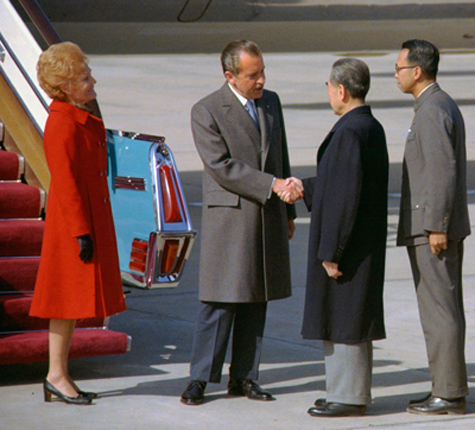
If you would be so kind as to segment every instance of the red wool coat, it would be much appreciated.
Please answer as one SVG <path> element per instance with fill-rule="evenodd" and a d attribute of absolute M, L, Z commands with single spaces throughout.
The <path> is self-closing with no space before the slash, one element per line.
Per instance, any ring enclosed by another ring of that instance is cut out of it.
<path fill-rule="evenodd" d="M 44 148 L 51 178 L 46 215 L 45 230 L 39 270 L 30 315 L 44 318 L 71 319 L 99 316 L 108 316 L 125 310 L 115 235 L 107 182 L 107 152 L 104 126 L 102 120 L 66 102 L 53 101 L 44 134 Z M 94 242 L 94 255 L 91 264 L 80 261 L 77 237 L 88 233 Z"/>

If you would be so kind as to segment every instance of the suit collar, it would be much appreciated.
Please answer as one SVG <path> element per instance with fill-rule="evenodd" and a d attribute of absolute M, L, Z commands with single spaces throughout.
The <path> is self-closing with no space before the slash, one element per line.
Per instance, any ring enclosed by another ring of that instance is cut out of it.
<path fill-rule="evenodd" d="M 367 104 L 363 104 L 359 106 L 352 109 L 347 112 L 342 116 L 340 118 L 335 124 L 330 132 L 330 133 L 333 132 L 351 120 L 356 116 L 361 115 L 371 115 L 371 109 L 369 105 Z"/>
<path fill-rule="evenodd" d="M 416 100 L 414 107 L 414 110 L 417 111 L 422 105 L 430 96 L 436 92 L 441 90 L 441 89 L 437 82 L 433 84 L 428 88 L 424 91 L 420 95 Z"/>

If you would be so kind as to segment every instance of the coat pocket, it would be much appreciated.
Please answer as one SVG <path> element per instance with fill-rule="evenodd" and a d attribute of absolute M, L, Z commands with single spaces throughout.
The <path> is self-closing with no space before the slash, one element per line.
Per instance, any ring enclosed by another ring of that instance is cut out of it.
<path fill-rule="evenodd" d="M 410 131 L 407 136 L 405 150 L 404 155 L 405 159 L 410 161 L 412 160 L 416 160 L 419 156 L 419 150 L 416 139 L 416 135 L 415 132 Z"/>
<path fill-rule="evenodd" d="M 210 192 L 205 195 L 204 200 L 204 204 L 209 207 L 216 206 L 220 206 L 237 207 L 239 204 L 239 195 L 223 190 L 216 190 Z"/>

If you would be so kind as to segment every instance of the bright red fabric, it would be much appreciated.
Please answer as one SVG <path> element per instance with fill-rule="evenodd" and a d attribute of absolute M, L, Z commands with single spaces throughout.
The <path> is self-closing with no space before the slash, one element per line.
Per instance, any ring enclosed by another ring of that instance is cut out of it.
<path fill-rule="evenodd" d="M 38 275 L 30 315 L 44 318 L 69 319 L 111 315 L 125 310 L 115 235 L 107 182 L 107 151 L 104 126 L 102 120 L 66 102 L 53 101 L 44 134 L 44 149 L 51 175 L 51 183 L 48 197 L 44 238 Z M 95 243 L 93 262 L 85 264 L 80 260 L 77 236 L 89 234 Z"/>

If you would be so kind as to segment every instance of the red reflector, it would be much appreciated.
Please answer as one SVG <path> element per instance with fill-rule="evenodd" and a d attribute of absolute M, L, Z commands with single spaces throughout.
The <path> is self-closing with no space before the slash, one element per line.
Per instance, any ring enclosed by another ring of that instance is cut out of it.
<path fill-rule="evenodd" d="M 179 246 L 179 240 L 167 240 L 164 245 L 161 262 L 161 272 L 164 274 L 170 273 L 174 267 L 177 255 Z"/>
<path fill-rule="evenodd" d="M 143 240 L 134 239 L 132 243 L 132 248 L 130 256 L 129 269 L 144 274 L 146 270 L 146 264 L 148 248 L 148 242 Z"/>
<path fill-rule="evenodd" d="M 130 261 L 129 265 L 129 269 L 136 271 L 136 272 L 145 273 L 145 269 L 146 267 L 145 263 L 141 263 L 136 261 Z"/>
<path fill-rule="evenodd" d="M 132 243 L 132 250 L 137 251 L 147 252 L 148 246 L 148 242 L 143 240 L 135 239 Z"/>
<path fill-rule="evenodd" d="M 180 213 L 179 206 L 177 198 L 177 191 L 173 179 L 173 172 L 171 168 L 167 164 L 162 164 L 159 168 L 160 182 L 162 195 L 162 199 L 164 211 L 164 218 L 165 222 L 182 222 L 182 218 Z"/>
<path fill-rule="evenodd" d="M 131 260 L 145 262 L 147 257 L 147 253 L 137 252 L 132 251 L 131 254 Z"/>

